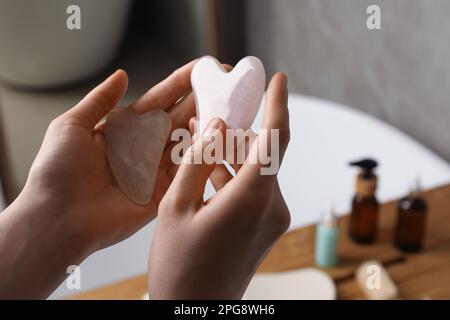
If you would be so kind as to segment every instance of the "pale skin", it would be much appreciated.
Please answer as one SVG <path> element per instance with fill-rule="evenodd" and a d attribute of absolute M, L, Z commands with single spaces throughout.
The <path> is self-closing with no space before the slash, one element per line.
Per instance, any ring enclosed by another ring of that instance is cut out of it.
<path fill-rule="evenodd" d="M 160 203 L 162 199 L 178 193 L 188 195 L 177 177 L 178 167 L 173 164 L 170 158 L 172 144 L 168 142 L 161 161 L 152 201 L 146 206 L 137 205 L 124 195 L 111 174 L 105 153 L 105 143 L 103 134 L 104 124 L 102 120 L 119 102 L 127 90 L 128 80 L 126 72 L 119 70 L 94 89 L 74 107 L 54 120 L 49 126 L 40 150 L 31 168 L 25 187 L 17 198 L 0 216 L 0 298 L 46 298 L 67 276 L 66 270 L 69 265 L 77 265 L 96 251 L 126 239 L 148 223 L 164 210 Z M 195 61 L 179 69 L 130 105 L 133 110 L 140 114 L 155 109 L 163 109 L 172 116 L 172 129 L 189 127 L 189 120 L 196 114 L 190 83 L 190 74 Z M 264 208 L 253 208 L 255 210 L 287 212 L 275 177 L 269 179 L 273 195 Z M 216 170 L 208 168 L 209 173 L 214 172 L 212 179 L 218 190 L 223 186 L 223 190 L 232 189 L 233 179 L 219 165 Z M 206 224 L 201 226 L 204 234 L 218 233 L 212 240 L 218 245 L 230 237 L 226 226 Z M 265 250 L 258 250 L 248 260 L 259 261 L 277 237 L 271 235 L 264 245 Z M 171 261 L 164 260 L 171 257 L 164 255 L 159 256 L 152 249 L 154 259 L 174 270 Z M 172 283 L 162 293 L 162 297 L 176 298 L 174 287 Z M 196 195 L 203 190 L 204 174 L 194 178 L 198 180 Z M 224 288 L 223 297 L 236 298 L 235 290 Z M 179 276 L 191 269 L 180 266 Z M 262 227 L 254 231 L 257 238 L 262 235 Z M 198 204 L 199 197 L 191 197 L 191 204 Z M 280 230 L 286 228 L 286 222 L 282 218 Z M 228 196 L 230 201 L 236 201 L 231 191 Z M 269 234 L 279 235 L 281 231 L 275 232 L 267 229 Z M 181 231 L 183 219 L 176 225 Z M 234 210 L 218 207 L 221 212 Z M 211 259 L 215 258 L 212 250 L 208 253 Z M 243 205 L 253 198 L 251 193 Z M 164 228 L 158 228 L 158 234 L 162 233 Z M 244 166 L 239 173 L 248 171 Z M 178 214 L 163 212 L 167 216 Z M 198 247 L 192 253 L 198 255 Z M 185 169 L 179 173 L 184 175 Z"/>
<path fill-rule="evenodd" d="M 280 190 L 276 175 L 260 175 L 261 164 L 251 164 L 257 161 L 248 161 L 237 169 L 237 174 L 234 178 L 223 165 L 191 164 L 195 153 L 202 152 L 209 142 L 209 136 L 202 135 L 189 149 L 173 181 L 162 200 L 158 209 L 159 219 L 157 229 L 153 241 L 149 261 L 149 290 L 151 299 L 240 299 L 244 293 L 259 264 L 279 237 L 286 231 L 290 223 L 290 214 Z M 289 115 L 287 105 L 287 80 L 285 74 L 276 74 L 269 85 L 262 128 L 267 130 L 279 128 L 281 161 L 289 141 Z M 271 137 L 258 137 L 249 150 L 248 159 L 257 159 L 257 145 L 269 143 Z M 205 202 L 203 198 L 204 188 L 209 177 L 217 191 L 214 196 Z M 221 119 L 212 119 L 207 128 L 220 130 L 225 136 L 226 125 Z"/>

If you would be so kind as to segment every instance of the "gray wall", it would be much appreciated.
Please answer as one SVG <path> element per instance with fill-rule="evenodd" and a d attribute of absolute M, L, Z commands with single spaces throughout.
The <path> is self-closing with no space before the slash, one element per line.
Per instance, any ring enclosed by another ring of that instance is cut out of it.
<path fill-rule="evenodd" d="M 291 91 L 320 97 L 343 103 L 370 113 L 396 126 L 450 161 L 450 20 L 448 16 L 450 11 L 450 0 L 370 0 L 247 0 L 247 53 L 262 57 L 270 73 L 279 70 L 289 73 Z M 380 5 L 382 12 L 382 30 L 370 31 L 366 28 L 366 9 L 371 3 Z"/>

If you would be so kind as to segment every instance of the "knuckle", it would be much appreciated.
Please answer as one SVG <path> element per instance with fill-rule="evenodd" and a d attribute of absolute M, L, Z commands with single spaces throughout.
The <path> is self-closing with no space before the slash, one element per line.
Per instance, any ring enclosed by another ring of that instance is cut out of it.
<path fill-rule="evenodd" d="M 182 85 L 186 84 L 187 80 L 188 77 L 185 77 L 183 72 L 179 69 L 178 69 L 174 71 L 173 71 L 169 77 L 169 80 L 177 83 L 184 84 Z"/>
<path fill-rule="evenodd" d="M 55 118 L 49 123 L 48 130 L 57 130 L 59 129 L 67 123 L 67 118 L 64 114 Z"/>
<path fill-rule="evenodd" d="M 105 107 L 108 107 L 113 104 L 112 101 L 113 100 L 109 94 L 104 90 L 97 90 L 90 98 L 93 102 L 95 104 L 99 107 L 101 108 Z"/>
<path fill-rule="evenodd" d="M 270 213 L 269 211 L 270 216 L 269 221 L 270 219 L 270 224 L 272 225 L 272 229 L 274 233 L 274 236 L 278 237 L 285 233 L 288 229 L 290 227 L 291 221 L 291 216 L 288 208 L 286 204 L 282 203 L 283 204 L 276 206 Z"/>
<path fill-rule="evenodd" d="M 170 74 L 169 79 L 172 81 L 176 81 L 180 79 L 180 72 L 178 69 L 174 71 Z"/>
<path fill-rule="evenodd" d="M 78 125 L 79 123 L 78 119 L 74 118 L 71 113 L 70 109 L 69 111 L 65 113 L 60 115 L 51 121 L 48 127 L 48 131 L 60 131 L 69 126 L 74 125 Z"/>
<path fill-rule="evenodd" d="M 158 206 L 158 213 L 163 213 L 171 211 L 171 207 L 170 206 L 171 202 L 169 198 L 170 198 L 170 196 L 166 194 L 162 200 L 160 202 Z"/>
<path fill-rule="evenodd" d="M 275 224 L 278 228 L 278 233 L 281 234 L 285 233 L 289 228 L 291 223 L 291 216 L 289 212 L 286 207 L 286 210 L 283 210 L 279 212 L 278 213 L 276 216 L 276 222 Z"/>
<path fill-rule="evenodd" d="M 48 129 L 51 130 L 55 129 L 59 127 L 61 123 L 60 117 L 58 117 L 54 119 L 49 123 Z"/>
<path fill-rule="evenodd" d="M 268 227 L 271 231 L 273 233 L 274 237 L 278 237 L 286 232 L 290 226 L 291 222 L 291 216 L 289 210 L 287 206 L 284 202 L 274 206 L 271 205 L 273 199 L 269 196 L 260 195 L 249 200 L 247 210 L 254 214 L 252 217 L 253 221 L 259 221 Z"/>
<path fill-rule="evenodd" d="M 158 208 L 158 212 L 169 213 L 174 213 L 179 212 L 183 210 L 183 202 L 181 198 L 178 195 L 171 193 L 168 192 L 161 201 Z"/>
<path fill-rule="evenodd" d="M 152 107 L 156 106 L 156 107 L 160 108 L 164 107 L 160 98 L 160 96 L 155 93 L 157 86 L 156 86 L 147 91 L 147 92 L 144 97 L 145 101 L 148 106 L 152 106 Z"/>

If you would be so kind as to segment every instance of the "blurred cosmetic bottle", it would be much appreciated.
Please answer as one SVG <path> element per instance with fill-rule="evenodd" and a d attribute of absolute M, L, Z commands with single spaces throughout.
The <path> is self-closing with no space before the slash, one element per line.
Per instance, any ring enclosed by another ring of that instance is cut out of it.
<path fill-rule="evenodd" d="M 336 266 L 338 262 L 338 254 L 339 234 L 340 230 L 337 218 L 333 208 L 331 208 L 323 214 L 322 221 L 317 225 L 316 236 L 316 264 L 321 267 L 326 268 L 331 268 Z"/>
<path fill-rule="evenodd" d="M 355 166 L 361 169 L 356 179 L 356 193 L 352 201 L 352 208 L 350 216 L 350 225 L 349 230 L 351 239 L 356 242 L 364 244 L 369 244 L 375 242 L 377 231 L 377 222 L 378 218 L 379 204 L 376 198 L 377 181 L 378 179 L 373 170 L 378 166 L 377 162 L 371 159 L 363 159 L 363 160 L 350 163 L 351 166 Z"/>
<path fill-rule="evenodd" d="M 412 189 L 408 196 L 400 200 L 398 207 L 398 213 L 394 240 L 397 247 L 403 251 L 408 252 L 417 252 L 422 250 L 425 234 L 427 210 L 427 204 L 425 200 L 421 195 L 420 181 L 418 179 L 415 186 Z"/>

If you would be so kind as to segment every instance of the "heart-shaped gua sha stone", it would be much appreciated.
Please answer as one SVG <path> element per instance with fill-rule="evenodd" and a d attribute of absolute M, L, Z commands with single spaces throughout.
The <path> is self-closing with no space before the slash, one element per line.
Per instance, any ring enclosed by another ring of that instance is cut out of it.
<path fill-rule="evenodd" d="M 122 190 L 130 199 L 138 204 L 143 205 L 149 203 L 152 197 L 161 157 L 164 150 L 171 127 L 171 118 L 167 113 L 161 110 L 156 110 L 140 115 L 128 108 L 121 108 L 111 113 L 107 118 L 105 130 L 105 137 L 107 149 L 107 157 L 113 174 L 118 184 Z"/>
<path fill-rule="evenodd" d="M 196 131 L 202 133 L 211 119 L 218 117 L 225 121 L 228 127 L 232 129 L 241 129 L 245 130 L 249 129 L 255 118 L 261 103 L 265 87 L 265 71 L 262 63 L 257 57 L 247 57 L 241 60 L 234 68 L 231 72 L 227 73 L 221 64 L 214 58 L 210 56 L 205 56 L 196 63 L 191 74 L 191 81 L 196 102 L 197 120 L 197 126 Z"/>

